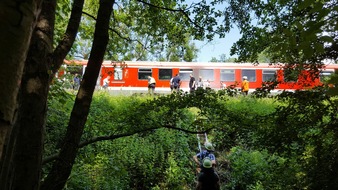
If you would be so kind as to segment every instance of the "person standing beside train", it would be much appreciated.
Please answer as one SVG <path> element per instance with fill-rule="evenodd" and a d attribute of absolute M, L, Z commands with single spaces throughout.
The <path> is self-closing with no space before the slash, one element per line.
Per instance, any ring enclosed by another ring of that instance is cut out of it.
<path fill-rule="evenodd" d="M 108 75 L 103 81 L 103 89 L 107 89 L 109 86 L 110 80 L 110 76 Z"/>
<path fill-rule="evenodd" d="M 243 95 L 246 95 L 244 96 L 248 95 L 249 87 L 249 81 L 247 80 L 247 76 L 243 76 L 242 86 L 241 88 Z"/>
<path fill-rule="evenodd" d="M 225 82 L 221 81 L 220 84 L 220 89 L 222 90 L 226 89 L 226 85 Z"/>
<path fill-rule="evenodd" d="M 205 83 L 205 88 L 210 90 L 211 88 L 210 80 L 208 79 Z"/>
<path fill-rule="evenodd" d="M 176 74 L 175 78 L 174 76 L 172 83 L 173 81 L 173 85 L 174 91 L 178 92 L 180 88 L 181 82 L 181 78 L 180 80 L 179 74 Z"/>
<path fill-rule="evenodd" d="M 202 76 L 199 76 L 199 78 L 197 82 L 197 88 L 202 88 L 202 90 L 204 85 L 203 84 Z"/>
<path fill-rule="evenodd" d="M 149 94 L 153 95 L 154 93 L 155 88 L 156 84 L 156 81 L 153 77 L 149 76 L 148 77 L 148 94 Z"/>
<path fill-rule="evenodd" d="M 190 93 L 193 93 L 194 92 L 196 88 L 196 83 L 195 78 L 191 73 L 190 75 L 190 79 L 189 83 Z"/>
<path fill-rule="evenodd" d="M 173 84 L 174 75 L 170 80 L 169 85 L 170 83 L 170 89 L 172 93 L 174 89 L 174 82 Z"/>

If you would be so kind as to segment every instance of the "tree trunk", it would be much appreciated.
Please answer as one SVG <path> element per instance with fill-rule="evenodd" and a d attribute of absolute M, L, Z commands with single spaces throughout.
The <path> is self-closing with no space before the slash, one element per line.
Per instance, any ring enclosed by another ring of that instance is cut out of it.
<path fill-rule="evenodd" d="M 66 33 L 52 55 L 56 0 L 52 0 L 43 2 L 42 12 L 39 18 L 38 24 L 33 35 L 29 53 L 26 62 L 25 71 L 22 80 L 20 95 L 20 102 L 17 122 L 16 122 L 8 144 L 8 150 L 3 161 L 4 165 L 1 172 L 1 189 L 39 189 L 39 185 L 41 180 L 41 170 L 45 120 L 46 122 L 46 105 L 49 88 L 49 84 L 54 75 L 50 74 L 51 69 L 57 70 L 62 64 L 65 57 L 69 51 L 75 39 L 79 26 L 81 18 L 84 0 L 74 0 L 71 14 Z"/>
<path fill-rule="evenodd" d="M 96 82 L 103 60 L 109 38 L 108 31 L 110 18 L 114 2 L 114 0 L 101 0 L 96 23 L 93 44 L 87 68 L 83 77 L 80 88 L 76 97 L 75 103 L 71 114 L 65 139 L 61 148 L 59 159 L 54 164 L 49 174 L 43 183 L 41 187 L 42 190 L 62 190 L 68 179 L 70 174 L 79 148 L 78 145 L 80 141 L 88 115 L 93 93 L 95 88 Z"/>
<path fill-rule="evenodd" d="M 7 162 L 13 156 L 13 166 L 7 169 L 11 177 L 7 176 L 8 189 L 13 189 L 34 190 L 39 189 L 39 185 L 41 176 L 41 172 L 43 145 L 44 128 L 46 119 L 46 102 L 49 89 L 49 65 L 50 59 L 53 49 L 53 37 L 55 14 L 56 0 L 49 1 L 44 1 L 42 7 L 42 11 L 33 34 L 27 57 L 21 84 L 19 96 L 19 104 L 18 117 L 15 123 L 13 133 L 10 140 L 10 146 L 14 147 L 14 155 L 8 155 Z M 6 180 L 5 176 L 2 180 Z"/>
<path fill-rule="evenodd" d="M 71 14 L 67 28 L 62 41 L 60 41 L 58 45 L 54 51 L 53 54 L 51 66 L 51 71 L 52 75 L 50 75 L 50 83 L 54 76 L 54 75 L 59 69 L 63 63 L 66 56 L 69 52 L 75 40 L 79 27 L 82 15 L 83 6 L 84 4 L 84 0 L 74 0 L 74 2 L 72 6 Z"/>
<path fill-rule="evenodd" d="M 1 46 L 0 57 L 1 62 L 0 63 L 0 118 L 0 154 L 2 157 L 3 146 L 13 124 L 15 117 L 15 113 L 17 102 L 17 96 L 20 84 L 23 69 L 30 41 L 32 33 L 36 23 L 36 19 L 39 14 L 40 7 L 42 0 L 16 0 L 4 0 L 0 2 L 0 25 L 2 29 L 0 31 L 0 42 Z"/>

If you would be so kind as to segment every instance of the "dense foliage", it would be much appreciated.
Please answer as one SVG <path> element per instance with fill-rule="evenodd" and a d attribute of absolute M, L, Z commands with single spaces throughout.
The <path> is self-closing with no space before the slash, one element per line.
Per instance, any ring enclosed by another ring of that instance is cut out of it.
<path fill-rule="evenodd" d="M 330 97 L 319 91 L 306 91 L 287 94 L 283 93 L 277 97 L 267 98 L 243 97 L 239 95 L 232 97 L 221 91 L 217 92 L 212 90 L 200 90 L 193 94 L 181 93 L 159 96 L 155 98 L 144 96 L 109 96 L 103 93 L 97 93 L 94 98 L 84 135 L 81 144 L 86 144 L 80 150 L 70 178 L 65 189 L 193 189 L 195 185 L 195 166 L 191 158 L 198 150 L 195 130 L 208 131 L 209 138 L 216 147 L 217 171 L 221 178 L 222 189 L 337 189 L 338 181 L 336 173 L 338 145 L 337 134 L 337 106 L 332 102 Z M 50 101 L 50 107 L 48 121 L 48 132 L 47 151 L 53 155 L 53 147 L 57 147 L 57 143 L 62 136 L 66 125 L 60 117 L 67 117 L 70 107 L 67 103 L 60 105 L 59 101 Z M 102 139 L 95 141 L 91 139 Z"/>
<path fill-rule="evenodd" d="M 107 124 L 114 131 L 102 130 L 92 125 L 95 130 L 82 134 L 89 110 L 95 85 L 104 56 L 112 60 L 126 59 L 151 60 L 147 53 L 161 60 L 193 60 L 197 50 L 190 43 L 190 39 L 211 40 L 217 35 L 223 37 L 230 29 L 235 21 L 244 37 L 234 47 L 233 52 L 239 53 L 239 60 L 256 61 L 257 54 L 264 52 L 272 62 L 283 62 L 306 67 L 302 63 L 313 63 L 310 68 L 315 72 L 318 64 L 327 59 L 337 61 L 337 3 L 333 0 L 312 1 L 280 0 L 267 1 L 253 0 L 222 0 L 191 2 L 190 6 L 182 1 L 171 0 L 165 1 L 154 0 L 150 1 L 137 0 L 133 1 L 120 0 L 87 1 L 83 10 L 83 0 L 45 1 L 36 0 L 27 2 L 18 2 L 15 7 L 8 0 L 0 6 L 4 11 L 1 19 L 5 24 L 1 34 L 3 44 L 1 54 L 3 62 L 1 86 L 1 107 L 0 140 L 2 157 L 0 185 L 2 189 L 39 189 L 42 152 L 44 148 L 47 95 L 49 91 L 49 83 L 69 52 L 76 38 L 80 39 L 79 46 L 75 46 L 73 56 L 83 55 L 89 62 L 71 113 L 67 112 L 71 103 L 67 101 L 63 106 L 56 101 L 51 101 L 51 108 L 49 113 L 48 136 L 46 143 L 46 162 L 55 161 L 51 171 L 46 165 L 45 171 L 50 172 L 41 185 L 41 189 L 62 189 L 71 171 L 79 148 L 90 147 L 103 141 L 130 137 L 131 135 L 142 134 L 140 142 L 151 136 L 150 132 L 161 128 L 177 130 L 189 134 L 194 132 L 196 125 L 212 134 L 227 123 L 233 132 L 231 146 L 244 146 L 236 150 L 248 150 L 268 161 L 272 160 L 264 153 L 256 154 L 255 150 L 262 151 L 287 159 L 291 163 L 289 168 L 294 169 L 296 183 L 285 182 L 295 188 L 309 189 L 318 187 L 328 189 L 336 187 L 335 171 L 336 163 L 336 106 L 322 93 L 304 94 L 316 100 L 309 105 L 303 102 L 303 94 L 299 93 L 280 100 L 283 104 L 270 114 L 259 115 L 252 112 L 245 123 L 237 122 L 231 110 L 224 106 L 224 101 L 228 101 L 226 97 L 213 91 L 199 92 L 193 95 L 179 94 L 142 102 L 134 98 L 124 111 L 128 113 L 124 115 L 96 115 L 100 118 L 116 118 L 120 122 Z M 253 188 L 266 187 L 266 183 L 258 182 L 253 186 L 240 186 L 244 182 L 233 183 L 235 188 Z M 188 107 L 196 107 L 200 110 L 198 119 L 194 120 L 194 116 L 189 116 Z M 64 140 L 59 139 L 65 134 L 63 121 L 70 115 Z M 173 153 L 168 159 L 173 167 L 177 161 Z M 65 32 L 55 31 L 55 28 L 67 28 Z M 220 8 L 216 6 L 224 2 L 225 6 Z M 59 158 L 57 151 L 62 146 Z M 241 128 L 243 124 L 247 124 L 248 128 Z M 91 51 L 87 47 L 93 44 Z M 67 95 L 60 98 L 67 100 Z M 54 39 L 60 43 L 53 44 Z M 19 11 L 20 19 L 16 19 Z"/>
<path fill-rule="evenodd" d="M 271 62 L 294 64 L 300 64 L 305 63 L 318 64 L 327 59 L 337 62 L 338 53 L 337 49 L 338 29 L 337 25 L 338 11 L 337 3 L 332 0 L 322 0 L 318 1 L 310 0 L 299 1 L 295 0 L 275 0 L 271 1 L 251 0 L 238 1 L 236 0 L 228 0 L 230 6 L 224 11 L 230 22 L 236 21 L 242 33 L 242 38 L 232 46 L 231 53 L 239 55 L 239 60 L 244 61 L 257 62 L 259 54 L 263 52 L 269 56 Z"/>

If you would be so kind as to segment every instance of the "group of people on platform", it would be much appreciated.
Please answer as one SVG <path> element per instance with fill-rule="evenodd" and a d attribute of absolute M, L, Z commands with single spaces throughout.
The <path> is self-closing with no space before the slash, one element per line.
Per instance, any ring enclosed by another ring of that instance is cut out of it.
<path fill-rule="evenodd" d="M 197 81 L 196 81 L 195 77 L 191 74 L 190 75 L 189 85 L 190 93 L 191 93 L 195 91 L 195 90 L 199 88 L 203 88 L 210 89 L 210 82 L 209 80 L 205 81 L 203 81 L 201 75 Z M 170 81 L 170 88 L 172 92 L 175 91 L 179 91 L 181 86 L 181 82 L 182 82 L 179 76 L 179 74 L 176 74 L 176 76 L 172 77 Z M 243 82 L 242 80 L 241 90 L 243 95 L 248 95 L 249 89 L 249 82 L 247 78 L 247 76 L 243 76 Z M 152 94 L 154 93 L 156 82 L 154 78 L 150 76 L 148 76 L 148 92 Z M 222 82 L 221 83 L 221 89 L 225 89 L 226 88 L 226 84 Z"/>
<path fill-rule="evenodd" d="M 191 74 L 190 73 L 189 88 L 191 93 L 195 91 L 195 90 L 199 88 L 203 88 L 210 89 L 210 82 L 209 80 L 205 81 L 203 81 L 201 75 L 197 81 L 196 81 L 195 77 Z"/>
<path fill-rule="evenodd" d="M 210 89 L 210 81 L 208 80 L 205 82 L 203 82 L 201 75 L 198 80 L 197 82 L 195 78 L 192 74 L 190 74 L 190 78 L 189 85 L 190 93 L 194 92 L 197 88 L 203 88 Z M 242 80 L 241 90 L 243 95 L 248 95 L 249 89 L 249 82 L 247 76 L 243 76 L 243 82 Z M 225 89 L 226 88 L 226 84 L 222 82 L 221 83 L 221 89 Z"/>
<path fill-rule="evenodd" d="M 197 81 L 193 75 L 194 74 L 190 74 L 189 86 L 189 90 L 192 94 L 196 89 L 201 88 L 209 89 L 211 88 L 209 79 L 208 81 L 203 81 L 201 75 Z M 177 73 L 175 76 L 170 79 L 170 88 L 172 92 L 176 91 L 176 92 L 180 90 L 181 84 L 182 83 L 181 79 Z M 148 76 L 148 93 L 150 94 L 154 94 L 155 89 L 156 85 L 156 81 L 152 76 Z M 249 87 L 249 81 L 247 80 L 247 76 L 244 76 L 243 79 L 241 88 L 243 95 L 248 95 Z M 103 88 L 106 89 L 109 85 L 110 76 L 107 76 L 103 81 Z M 225 89 L 226 88 L 226 84 L 222 82 L 221 83 L 221 89 Z"/>

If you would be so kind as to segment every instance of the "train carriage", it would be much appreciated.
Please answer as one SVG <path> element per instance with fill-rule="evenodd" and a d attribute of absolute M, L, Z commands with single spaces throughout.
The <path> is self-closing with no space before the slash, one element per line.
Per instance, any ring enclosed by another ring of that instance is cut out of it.
<path fill-rule="evenodd" d="M 110 89 L 146 89 L 148 85 L 148 76 L 154 77 L 156 81 L 156 90 L 170 91 L 170 79 L 178 73 L 182 81 L 181 89 L 188 90 L 189 86 L 189 75 L 193 74 L 197 81 L 200 76 L 204 82 L 209 81 L 212 89 L 221 89 L 224 83 L 227 87 L 231 86 L 235 88 L 240 88 L 243 76 L 247 76 L 250 83 L 250 90 L 252 91 L 257 88 L 261 87 L 264 82 L 273 81 L 278 81 L 278 85 L 275 90 L 291 90 L 312 88 L 320 84 L 323 77 L 327 76 L 338 70 L 338 64 L 328 64 L 318 73 L 313 73 L 305 69 L 299 72 L 292 69 L 287 69 L 279 65 L 273 65 L 262 63 L 258 65 L 254 65 L 250 63 L 225 63 L 203 62 L 161 62 L 139 61 L 129 61 L 119 62 L 103 61 L 98 82 L 102 86 L 104 78 L 111 75 L 109 85 Z M 73 64 L 83 65 L 84 71 L 88 61 L 72 61 Z"/>

